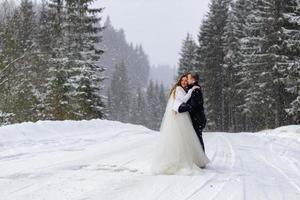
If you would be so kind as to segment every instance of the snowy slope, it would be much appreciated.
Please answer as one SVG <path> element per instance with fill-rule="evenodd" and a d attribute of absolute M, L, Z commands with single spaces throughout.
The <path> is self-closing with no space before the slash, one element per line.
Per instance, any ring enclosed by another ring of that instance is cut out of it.
<path fill-rule="evenodd" d="M 206 133 L 204 137 L 208 156 L 212 161 L 208 168 L 203 170 L 203 174 L 199 176 L 152 176 L 147 173 L 148 165 L 157 137 L 157 133 L 143 127 L 115 122 L 99 120 L 75 122 L 71 121 L 26 123 L 8 126 L 0 128 L 0 200 L 101 200 L 160 199 L 164 200 L 169 199 L 175 200 L 192 199 L 198 200 L 203 199 L 235 200 L 239 199 L 260 200 L 300 200 L 300 126 L 291 126 L 255 133 L 241 133 L 237 134 L 223 133 Z"/>

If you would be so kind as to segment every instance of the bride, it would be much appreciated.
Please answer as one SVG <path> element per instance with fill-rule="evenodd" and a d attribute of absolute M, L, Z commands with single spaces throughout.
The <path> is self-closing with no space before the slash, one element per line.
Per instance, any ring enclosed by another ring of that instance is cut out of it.
<path fill-rule="evenodd" d="M 187 76 L 183 74 L 179 79 L 171 91 L 165 113 L 160 128 L 160 137 L 156 147 L 153 160 L 151 164 L 151 172 L 154 174 L 167 174 L 190 175 L 202 173 L 200 168 L 204 168 L 209 161 L 202 148 L 193 126 L 188 112 L 182 113 L 178 113 L 178 108 L 182 103 L 186 103 L 189 99 L 194 89 L 199 87 L 195 86 L 186 93 L 184 89 L 188 86 L 187 80 Z"/>

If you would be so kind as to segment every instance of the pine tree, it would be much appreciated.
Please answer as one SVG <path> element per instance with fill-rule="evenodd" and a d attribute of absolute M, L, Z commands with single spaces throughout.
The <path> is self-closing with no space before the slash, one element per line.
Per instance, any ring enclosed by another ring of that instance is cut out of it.
<path fill-rule="evenodd" d="M 132 123 L 146 126 L 147 125 L 146 118 L 146 104 L 145 100 L 144 95 L 140 87 L 137 87 L 137 91 L 136 92 L 131 99 L 130 114 L 130 122 Z"/>
<path fill-rule="evenodd" d="M 281 75 L 281 80 L 285 86 L 285 90 L 288 94 L 285 95 L 285 101 L 284 106 L 285 110 L 290 118 L 286 124 L 291 123 L 300 124 L 300 81 L 299 83 L 300 71 L 300 26 L 299 22 L 300 12 L 299 5 L 300 7 L 300 2 L 296 0 L 292 0 L 290 1 L 282 1 L 282 17 L 283 21 L 282 30 L 282 35 L 283 41 L 281 44 L 281 51 L 284 56 L 284 61 L 287 65 L 282 65 L 278 70 Z"/>
<path fill-rule="evenodd" d="M 1 94 L 4 94 L 0 100 L 0 105 L 1 119 L 2 123 L 12 123 L 13 121 L 14 112 L 13 108 L 14 108 L 13 102 L 14 98 L 14 86 L 16 83 L 15 78 L 16 72 L 15 63 L 23 57 L 17 57 L 17 51 L 16 46 L 17 40 L 15 32 L 17 29 L 17 19 L 18 21 L 17 9 L 11 5 L 6 1 L 1 3 L 5 12 L 3 12 L 3 17 L 1 21 L 1 27 L 0 32 L 1 36 L 0 45 L 1 49 L 0 60 L 0 90 Z"/>
<path fill-rule="evenodd" d="M 138 95 L 135 93 L 133 93 L 131 97 L 130 103 L 129 118 L 129 123 L 136 124 L 137 124 L 136 122 L 138 117 L 137 117 L 138 101 L 137 102 L 138 98 Z"/>
<path fill-rule="evenodd" d="M 157 104 L 155 93 L 155 86 L 152 80 L 151 79 L 148 85 L 146 94 L 147 110 L 147 127 L 154 130 L 156 129 L 156 124 L 157 126 L 156 119 L 156 113 L 155 113 L 157 109 L 156 109 L 157 107 L 156 102 Z"/>
<path fill-rule="evenodd" d="M 246 130 L 252 130 L 264 126 L 265 122 L 265 116 L 263 114 L 264 107 L 263 103 L 265 100 L 263 94 L 263 89 L 261 89 L 261 86 L 258 81 L 261 74 L 266 66 L 261 57 L 266 56 L 262 51 L 261 47 L 263 40 L 261 31 L 263 27 L 263 19 L 261 13 L 261 7 L 258 3 L 258 1 L 251 1 L 249 7 L 251 11 L 250 12 L 246 19 L 245 26 L 245 37 L 241 41 L 241 51 L 243 58 L 241 64 L 240 73 L 242 77 L 240 85 L 241 85 L 241 91 L 245 101 L 244 105 L 242 105 L 243 111 L 245 115 L 247 123 L 246 124 Z M 267 104 L 270 102 L 264 102 Z"/>
<path fill-rule="evenodd" d="M 138 87 L 137 92 L 137 118 L 136 120 L 137 124 L 146 125 L 147 123 L 146 118 L 147 120 L 146 113 L 147 115 L 146 110 L 146 103 L 143 92 L 141 91 L 140 87 Z"/>
<path fill-rule="evenodd" d="M 48 80 L 46 98 L 45 102 L 46 110 L 46 114 L 48 119 L 62 120 L 67 119 L 72 119 L 71 113 L 71 104 L 70 91 L 69 74 L 66 63 L 67 57 L 67 53 L 65 39 L 65 20 L 66 16 L 64 8 L 63 0 L 50 0 L 48 4 L 48 14 L 49 32 L 51 36 L 50 41 L 50 53 L 51 57 L 48 71 L 49 75 Z"/>
<path fill-rule="evenodd" d="M 49 56 L 44 59 L 47 60 L 48 57 L 51 57 L 47 54 L 49 53 L 50 54 L 52 38 L 50 34 L 49 35 L 49 30 L 51 30 L 50 14 L 49 5 L 47 0 L 42 0 L 41 3 L 41 5 L 39 13 L 38 25 L 37 44 L 41 53 L 40 57 L 41 56 L 42 57 Z"/>
<path fill-rule="evenodd" d="M 121 63 L 115 67 L 115 71 L 111 80 L 111 84 L 110 91 L 111 96 L 110 101 L 112 106 L 110 106 L 112 110 L 109 111 L 110 118 L 117 121 L 125 122 L 129 122 L 130 118 L 130 101 L 131 93 L 129 89 L 128 80 L 127 70 L 125 64 Z"/>
<path fill-rule="evenodd" d="M 227 21 L 223 38 L 224 38 L 226 44 L 224 48 L 224 52 L 225 54 L 223 67 L 224 73 L 224 89 L 223 87 L 224 95 L 224 131 L 234 131 L 243 130 L 244 124 L 246 123 L 240 107 L 244 104 L 243 97 L 241 94 L 239 84 L 241 81 L 241 74 L 239 73 L 241 68 L 240 64 L 242 60 L 241 49 L 241 39 L 245 36 L 244 31 L 245 27 L 245 20 L 249 13 L 249 0 L 239 0 L 230 4 L 230 9 Z"/>
<path fill-rule="evenodd" d="M 284 110 L 285 96 L 288 95 L 284 88 L 284 83 L 280 80 L 284 77 L 280 73 L 278 69 L 284 67 L 282 68 L 286 68 L 287 64 L 285 61 L 285 56 L 281 53 L 280 46 L 282 42 L 282 6 L 283 6 L 281 2 L 276 0 L 266 0 L 262 2 L 262 10 L 265 14 L 264 15 L 263 27 L 264 37 L 262 48 L 263 51 L 266 55 L 265 63 L 267 63 L 265 73 L 261 76 L 262 80 L 258 80 L 265 86 L 265 91 L 270 91 L 269 93 L 265 92 L 264 94 L 265 99 L 271 99 L 273 104 L 269 104 L 269 109 L 273 111 L 269 113 L 266 124 L 266 128 L 273 128 L 284 125 L 285 117 L 286 114 Z"/>
<path fill-rule="evenodd" d="M 159 85 L 157 81 L 155 84 L 153 98 L 154 102 L 153 113 L 154 118 L 153 121 L 155 125 L 155 130 L 159 130 L 160 124 L 161 124 L 162 114 L 162 104 L 165 104 L 165 98 L 164 98 L 161 96 L 165 94 L 163 94 Z M 164 99 L 161 99 L 162 98 Z"/>
<path fill-rule="evenodd" d="M 102 9 L 90 8 L 91 1 L 74 1 L 52 0 L 48 1 L 44 0 L 35 8 L 31 0 L 22 0 L 20 4 L 13 9 L 5 9 L 4 15 L 0 19 L 0 33 L 1 37 L 0 46 L 0 91 L 6 94 L 0 101 L 0 107 L 1 117 L 6 116 L 0 121 L 11 122 L 35 121 L 39 119 L 54 119 L 58 120 L 71 119 L 81 119 L 102 118 L 104 106 L 103 99 L 101 95 L 103 77 L 102 73 L 104 69 L 101 65 L 99 59 L 103 51 L 96 47 L 102 41 L 99 32 L 103 30 L 99 23 L 100 19 L 97 15 Z M 6 8 L 8 3 L 5 1 L 2 5 Z"/>
<path fill-rule="evenodd" d="M 160 128 L 161 122 L 163 118 L 166 108 L 167 104 L 167 100 L 166 93 L 163 83 L 161 83 L 160 86 L 159 92 L 159 96 L 158 100 L 159 98 L 158 104 L 159 102 L 159 110 L 158 108 L 159 114 L 159 121 L 157 129 L 158 128 Z"/>
<path fill-rule="evenodd" d="M 81 119 L 102 118 L 104 105 L 100 94 L 103 79 L 102 74 L 104 68 L 99 64 L 100 55 L 104 52 L 98 48 L 98 43 L 102 41 L 99 32 L 103 30 L 99 24 L 100 18 L 97 17 L 97 14 L 101 13 L 102 9 L 90 8 L 91 1 L 80 1 L 66 0 L 64 5 L 61 1 L 53 1 L 49 6 L 53 16 L 51 20 L 53 29 L 58 40 L 54 41 L 55 50 L 54 54 L 56 57 L 54 64 L 55 68 L 51 69 L 52 73 L 50 87 L 50 108 L 58 108 L 51 113 L 64 114 L 53 118 L 60 118 Z M 63 95 L 63 98 L 59 98 L 59 95 Z M 63 47 L 59 46 L 63 43 Z M 60 91 L 61 93 L 56 93 Z"/>
<path fill-rule="evenodd" d="M 225 115 L 224 104 L 224 71 L 223 66 L 225 54 L 224 51 L 224 45 L 226 44 L 223 35 L 224 35 L 228 12 L 229 2 L 231 1 L 225 0 L 212 0 L 207 18 L 203 21 L 198 38 L 199 39 L 198 62 L 199 62 L 197 70 L 202 75 L 203 79 L 203 90 L 206 97 L 206 102 L 207 113 L 209 117 L 208 124 L 209 127 L 215 130 L 224 130 L 224 119 Z"/>
<path fill-rule="evenodd" d="M 112 120 L 114 119 L 113 116 L 113 112 L 116 110 L 114 106 L 114 102 L 112 97 L 112 93 L 110 88 L 108 88 L 107 93 L 106 110 L 105 108 L 106 112 L 105 110 L 106 119 Z"/>
<path fill-rule="evenodd" d="M 245 110 L 247 114 L 250 127 L 248 129 L 255 129 L 272 128 L 287 124 L 288 119 L 285 112 L 285 107 L 289 104 L 291 96 L 292 96 L 286 88 L 284 80 L 286 76 L 284 72 L 288 67 L 293 65 L 288 58 L 293 57 L 291 53 L 286 54 L 286 49 L 283 44 L 288 40 L 282 40 L 284 38 L 283 18 L 284 20 L 283 7 L 282 2 L 274 0 L 265 0 L 263 1 L 253 1 L 251 13 L 246 21 L 247 30 L 246 36 L 243 40 L 243 64 L 243 71 L 244 75 L 243 82 L 244 88 L 247 88 L 245 94 Z"/>
<path fill-rule="evenodd" d="M 184 74 L 189 72 L 193 72 L 197 71 L 197 53 L 198 47 L 196 43 L 190 34 L 189 35 L 188 33 L 186 38 L 183 42 L 181 51 L 180 55 L 179 64 L 178 74 L 177 76 L 179 77 Z"/>
<path fill-rule="evenodd" d="M 42 0 L 40 6 L 36 15 L 38 19 L 36 20 L 37 28 L 35 37 L 36 55 L 35 63 L 38 76 L 36 76 L 34 84 L 36 88 L 38 100 L 37 111 L 38 109 L 38 119 L 40 120 L 47 119 L 47 107 L 46 102 L 48 83 L 50 72 L 49 70 L 52 66 L 50 61 L 52 52 L 51 49 L 51 35 L 48 33 L 51 28 L 49 18 L 49 12 L 48 3 L 46 0 Z"/>
<path fill-rule="evenodd" d="M 36 86 L 35 78 L 37 77 L 38 71 L 36 63 L 36 50 L 34 34 L 36 31 L 36 20 L 35 22 L 36 15 L 34 11 L 33 5 L 32 1 L 28 0 L 22 0 L 15 17 L 19 17 L 16 21 L 17 28 L 16 35 L 16 55 L 19 57 L 23 57 L 22 62 L 18 62 L 14 64 L 15 69 L 16 84 L 14 87 L 14 99 L 13 104 L 14 122 L 20 122 L 28 120 L 31 121 L 36 121 L 38 116 L 37 105 L 40 103 L 38 98 L 39 92 Z"/>
<path fill-rule="evenodd" d="M 209 128 L 230 131 L 248 130 L 253 131 L 261 129 L 278 127 L 287 124 L 299 122 L 299 73 L 299 24 L 297 20 L 299 16 L 299 1 L 259 0 L 250 1 L 246 0 L 238 0 L 231 3 L 229 10 L 227 6 L 229 1 L 215 1 L 211 3 L 209 12 L 201 27 L 199 35 L 198 70 L 203 78 L 203 84 L 205 101 L 208 112 Z"/>

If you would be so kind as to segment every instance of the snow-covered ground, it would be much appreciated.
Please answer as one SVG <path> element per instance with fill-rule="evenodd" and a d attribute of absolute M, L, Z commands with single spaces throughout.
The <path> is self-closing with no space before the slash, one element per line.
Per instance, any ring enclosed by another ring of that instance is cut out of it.
<path fill-rule="evenodd" d="M 240 200 L 244 199 L 253 200 L 300 200 L 300 126 L 289 126 L 257 133 L 240 133 L 236 134 L 224 133 L 205 133 L 204 138 L 208 155 L 212 162 L 199 176 L 171 176 L 166 175 L 152 176 L 147 171 L 158 133 L 140 126 L 101 120 L 75 122 L 71 121 L 26 123 L 2 127 L 0 129 L 0 200 L 128 200 L 166 199 L 178 200 L 189 199 L 202 200 L 216 199 L 223 200 Z"/>

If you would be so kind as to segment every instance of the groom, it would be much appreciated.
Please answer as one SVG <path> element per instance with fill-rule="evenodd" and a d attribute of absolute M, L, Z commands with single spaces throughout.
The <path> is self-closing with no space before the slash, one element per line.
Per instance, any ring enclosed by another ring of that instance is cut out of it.
<path fill-rule="evenodd" d="M 198 83 L 199 79 L 199 77 L 197 73 L 189 73 L 188 76 L 188 88 L 190 89 L 194 86 L 199 86 L 199 88 L 193 90 L 191 98 L 186 102 L 188 103 L 182 103 L 179 108 L 178 111 L 179 113 L 188 112 L 189 112 L 190 115 L 192 120 L 193 126 L 202 146 L 204 153 L 205 151 L 204 143 L 203 141 L 202 134 L 202 130 L 205 128 L 206 124 L 206 117 L 204 112 L 203 101 L 203 95 L 200 87 Z"/>

